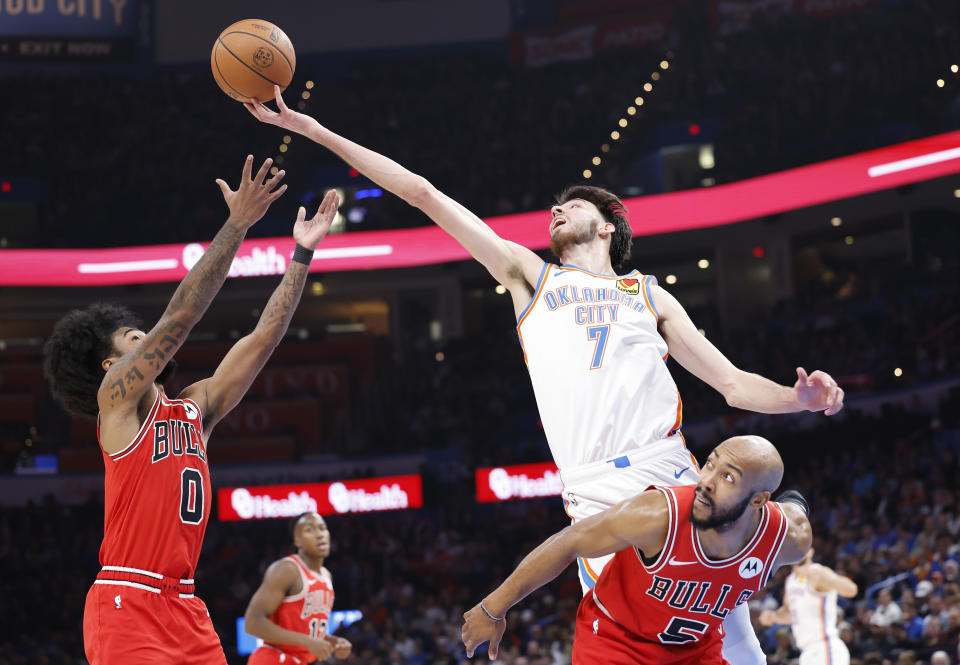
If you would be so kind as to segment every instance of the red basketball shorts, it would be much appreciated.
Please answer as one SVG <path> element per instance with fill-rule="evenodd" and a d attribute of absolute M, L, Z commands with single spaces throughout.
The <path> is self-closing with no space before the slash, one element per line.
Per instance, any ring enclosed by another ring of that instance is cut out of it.
<path fill-rule="evenodd" d="M 225 656 L 205 605 L 198 597 L 182 598 L 125 586 L 94 584 L 88 592 L 84 609 L 83 628 L 85 653 L 90 665 L 127 665 L 141 663 L 155 665 L 226 665 Z"/>
<path fill-rule="evenodd" d="M 581 600 L 578 611 L 571 665 L 730 665 L 721 655 L 722 644 L 720 639 L 711 639 L 708 644 L 700 644 L 692 646 L 668 646 L 642 639 L 613 621 L 596 605 L 592 591 Z"/>
<path fill-rule="evenodd" d="M 308 656 L 310 660 L 306 660 L 302 657 L 297 656 L 268 645 L 261 646 L 252 653 L 247 661 L 247 665 L 304 665 L 315 662 L 317 659 L 311 654 Z"/>

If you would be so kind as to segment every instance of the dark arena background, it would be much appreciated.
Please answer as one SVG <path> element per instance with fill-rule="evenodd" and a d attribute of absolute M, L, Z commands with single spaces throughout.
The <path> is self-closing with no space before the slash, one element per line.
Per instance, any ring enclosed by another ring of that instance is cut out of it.
<path fill-rule="evenodd" d="M 259 123 L 218 88 L 210 72 L 210 47 L 221 30 L 238 19 L 263 18 L 283 27 L 297 50 L 297 68 L 284 99 L 335 131 L 397 160 L 547 260 L 549 207 L 566 184 L 606 186 L 624 198 L 635 235 L 629 269 L 652 275 L 685 306 L 699 330 L 739 367 L 793 386 L 796 366 L 830 372 L 847 395 L 840 414 L 759 415 L 731 408 L 719 394 L 669 361 L 683 399 L 683 434 L 700 462 L 716 443 L 736 433 L 759 433 L 777 444 L 787 468 L 783 486 L 799 488 L 810 501 L 816 559 L 857 582 L 857 597 L 841 600 L 840 636 L 859 665 L 957 664 L 960 627 L 960 5 L 954 0 L 354 0 L 347 2 L 133 0 L 0 0 L 0 571 L 0 665 L 83 664 L 83 599 L 98 571 L 103 525 L 103 463 L 93 420 L 70 416 L 53 401 L 42 371 L 43 342 L 65 312 L 98 300 L 128 304 L 151 325 L 228 214 L 214 179 L 235 183 L 245 154 L 275 159 L 290 188 L 249 233 L 220 294 L 177 355 L 180 368 L 169 393 L 211 373 L 232 341 L 250 331 L 287 263 L 298 205 L 314 210 L 327 189 L 337 188 L 342 204 L 285 339 L 238 408 L 216 428 L 209 455 L 215 498 L 195 580 L 231 664 L 244 663 L 254 642 L 238 623 L 268 564 L 292 551 L 285 517 L 316 509 L 331 529 L 336 632 L 354 644 L 348 663 L 418 665 L 487 662 L 485 650 L 468 660 L 460 640 L 461 615 L 497 585 L 534 546 L 569 523 L 518 340 L 511 296 L 429 219 L 301 136 Z M 506 665 L 569 664 L 580 588 L 573 567 L 511 611 L 498 661 Z M 789 626 L 760 626 L 759 613 L 780 606 L 785 568 L 748 604 L 769 663 L 798 662 Z"/>

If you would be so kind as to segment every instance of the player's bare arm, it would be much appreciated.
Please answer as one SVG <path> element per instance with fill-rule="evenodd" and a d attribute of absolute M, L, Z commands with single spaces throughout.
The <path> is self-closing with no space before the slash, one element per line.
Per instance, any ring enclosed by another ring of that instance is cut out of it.
<path fill-rule="evenodd" d="M 647 556 L 659 554 L 666 541 L 669 517 L 667 501 L 661 492 L 650 489 L 607 510 L 577 522 L 550 537 L 523 559 L 514 572 L 479 604 L 464 614 L 465 623 L 462 627 L 462 638 L 468 657 L 472 657 L 477 646 L 489 640 L 489 658 L 496 658 L 498 646 L 504 632 L 505 621 L 491 621 L 486 612 L 502 618 L 510 608 L 538 588 L 554 579 L 572 562 L 578 557 L 592 558 L 614 553 L 632 546 L 636 547 Z"/>
<path fill-rule="evenodd" d="M 101 444 L 107 453 L 115 452 L 130 442 L 140 427 L 145 410 L 142 402 L 152 402 L 154 381 L 200 319 L 225 281 L 231 264 L 248 229 L 263 217 L 270 204 L 285 191 L 287 185 L 277 186 L 285 173 L 281 170 L 272 178 L 265 180 L 272 161 L 267 158 L 255 176 L 251 176 L 253 157 L 249 155 L 244 164 L 239 187 L 235 192 L 221 179 L 217 180 L 231 214 L 203 255 L 179 285 L 159 321 L 140 341 L 135 351 L 124 356 L 115 362 L 105 361 L 106 374 L 97 395 L 101 418 Z M 126 330 L 121 335 L 136 335 L 140 331 Z"/>
<path fill-rule="evenodd" d="M 217 423 L 238 404 L 277 346 L 282 341 L 301 296 L 308 275 L 309 265 L 298 261 L 290 261 L 281 282 L 273 293 L 252 332 L 235 343 L 219 365 L 212 377 L 198 382 L 186 388 L 181 395 L 197 402 L 203 414 L 204 436 L 208 437 Z M 339 206 L 339 199 L 332 189 L 326 194 L 313 218 L 306 220 L 306 209 L 300 207 L 293 234 L 296 243 L 312 252 L 327 234 Z"/>
<path fill-rule="evenodd" d="M 789 607 L 789 596 L 784 592 L 782 605 L 777 610 L 763 610 L 758 617 L 759 625 L 768 627 L 777 624 L 785 625 L 790 624 L 792 619 Z"/>
<path fill-rule="evenodd" d="M 244 105 L 258 120 L 304 135 L 330 150 L 371 180 L 425 213 L 428 217 L 452 236 L 475 258 L 485 266 L 494 278 L 510 290 L 518 313 L 527 305 L 532 295 L 544 263 L 535 253 L 515 243 L 502 239 L 489 226 L 459 203 L 436 189 L 429 181 L 385 156 L 357 144 L 327 129 L 312 117 L 290 110 L 283 101 L 279 88 L 275 88 L 275 97 L 279 112 L 275 112 L 259 102 Z"/>
<path fill-rule="evenodd" d="M 780 551 L 772 566 L 773 572 L 785 565 L 792 564 L 802 560 L 812 545 L 812 529 L 804 508 L 798 504 L 791 501 L 785 501 L 778 504 L 787 519 L 788 525 L 787 536 Z"/>
<path fill-rule="evenodd" d="M 830 375 L 819 370 L 808 375 L 802 367 L 797 368 L 798 379 L 793 387 L 782 386 L 759 375 L 738 369 L 704 336 L 700 334 L 682 305 L 662 287 L 654 286 L 652 292 L 656 307 L 660 314 L 659 329 L 668 346 L 669 352 L 680 365 L 723 395 L 729 406 L 762 413 L 787 413 L 805 411 L 824 411 L 826 416 L 833 415 L 843 408 L 844 392 Z"/>
<path fill-rule="evenodd" d="M 834 591 L 840 596 L 847 598 L 854 598 L 858 592 L 858 586 L 853 580 L 834 571 L 828 567 L 814 563 L 806 568 L 805 573 L 812 585 L 815 591 L 822 593 Z"/>
<path fill-rule="evenodd" d="M 281 559 L 268 567 L 261 584 L 252 597 L 245 612 L 245 629 L 249 634 L 275 644 L 285 644 L 304 647 L 322 661 L 334 653 L 334 645 L 325 639 L 311 638 L 308 634 L 287 630 L 277 625 L 270 618 L 278 609 L 285 597 L 299 593 L 302 588 L 302 579 L 296 564 L 286 559 Z"/>

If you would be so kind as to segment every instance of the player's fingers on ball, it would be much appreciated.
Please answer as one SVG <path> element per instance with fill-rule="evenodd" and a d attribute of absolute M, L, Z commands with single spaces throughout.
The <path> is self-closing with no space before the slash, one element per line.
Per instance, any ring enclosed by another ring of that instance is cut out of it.
<path fill-rule="evenodd" d="M 278 107 L 281 111 L 286 110 L 286 106 L 284 102 L 282 97 L 282 93 L 278 85 L 274 85 L 274 94 Z"/>

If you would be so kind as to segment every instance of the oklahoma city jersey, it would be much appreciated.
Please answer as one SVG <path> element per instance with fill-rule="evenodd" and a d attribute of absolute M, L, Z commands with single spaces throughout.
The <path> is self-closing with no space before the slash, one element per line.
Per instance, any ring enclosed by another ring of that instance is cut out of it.
<path fill-rule="evenodd" d="M 657 329 L 658 315 L 649 292 L 656 279 L 635 271 L 623 276 L 598 275 L 567 265 L 545 264 L 532 300 L 519 317 L 517 326 L 545 432 L 554 459 L 560 470 L 609 459 L 672 435 L 681 427 L 682 406 L 677 388 L 666 366 L 667 346 Z"/>
<path fill-rule="evenodd" d="M 840 639 L 837 623 L 837 592 L 832 590 L 825 593 L 815 591 L 808 580 L 791 572 L 786 581 L 785 586 L 791 617 L 791 626 L 798 647 L 805 651 L 818 642 L 826 642 L 831 639 Z"/>
<path fill-rule="evenodd" d="M 198 405 L 191 400 L 170 400 L 158 388 L 156 400 L 136 437 L 124 449 L 112 454 L 103 452 L 105 467 L 105 497 L 104 538 L 100 552 L 100 561 L 106 570 L 116 567 L 141 570 L 192 582 L 211 506 L 211 486 L 203 435 L 202 417 Z"/>
<path fill-rule="evenodd" d="M 666 497 L 669 508 L 669 525 L 664 548 L 650 564 L 644 562 L 639 551 L 633 547 L 618 552 L 606 566 L 593 591 L 595 603 L 607 617 L 643 642 L 666 646 L 692 652 L 713 646 L 722 636 L 720 625 L 731 610 L 745 602 L 765 585 L 787 534 L 787 521 L 778 504 L 767 502 L 762 509 L 760 523 L 753 537 L 738 554 L 723 560 L 710 560 L 702 550 L 697 531 L 689 520 L 696 484 L 677 487 L 654 487 Z"/>
<path fill-rule="evenodd" d="M 277 625 L 288 630 L 309 635 L 314 638 L 321 638 L 327 634 L 328 623 L 334 600 L 332 581 L 328 571 L 324 568 L 323 574 L 319 575 L 307 567 L 296 554 L 285 557 L 297 565 L 302 582 L 301 591 L 293 596 L 286 597 L 276 611 L 270 618 Z M 312 662 L 317 658 L 306 649 L 292 645 L 266 643 L 274 647 L 294 656 L 304 663 Z"/>

